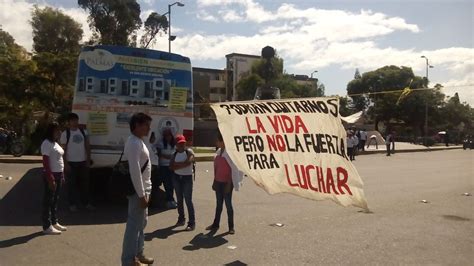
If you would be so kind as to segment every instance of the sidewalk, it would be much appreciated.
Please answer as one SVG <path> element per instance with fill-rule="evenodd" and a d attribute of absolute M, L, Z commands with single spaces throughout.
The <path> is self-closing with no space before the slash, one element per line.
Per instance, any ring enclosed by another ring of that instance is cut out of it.
<path fill-rule="evenodd" d="M 438 146 L 426 147 L 421 145 L 417 145 L 408 143 L 400 143 L 395 143 L 395 153 L 420 152 L 424 152 L 445 150 L 462 149 L 462 145 L 456 145 L 447 147 L 445 146 Z M 42 156 L 27 155 L 19 157 L 14 157 L 11 155 L 0 155 L 0 163 L 9 163 L 26 164 L 41 163 L 42 161 Z M 373 144 L 369 148 L 364 151 L 359 151 L 358 155 L 385 153 L 386 153 L 385 145 L 379 145 L 377 150 Z M 214 157 L 214 153 L 196 153 L 195 157 L 197 162 L 212 161 Z"/>

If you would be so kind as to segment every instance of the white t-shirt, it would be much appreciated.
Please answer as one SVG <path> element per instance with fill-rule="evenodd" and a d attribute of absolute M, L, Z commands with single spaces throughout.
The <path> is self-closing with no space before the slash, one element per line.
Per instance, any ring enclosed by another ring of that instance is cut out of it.
<path fill-rule="evenodd" d="M 186 152 L 186 150 L 180 153 L 181 152 L 178 152 L 176 153 L 175 162 L 181 163 L 186 161 L 188 157 L 188 153 L 191 153 L 189 154 L 194 155 L 193 150 L 188 148 L 188 152 Z M 192 163 L 191 164 L 184 168 L 179 169 L 174 171 L 176 174 L 181 175 L 191 175 L 193 174 L 193 170 Z"/>
<path fill-rule="evenodd" d="M 367 132 L 363 131 L 360 131 L 360 139 L 363 140 L 367 140 Z"/>
<path fill-rule="evenodd" d="M 131 135 L 125 144 L 124 153 L 124 157 L 128 162 L 129 166 L 129 170 L 134 187 L 136 192 L 139 197 L 144 197 L 146 193 L 150 193 L 152 188 L 151 177 L 151 166 L 148 148 L 146 146 L 142 139 L 139 138 L 134 135 Z M 141 169 L 145 164 L 148 159 L 149 162 L 142 174 Z"/>
<path fill-rule="evenodd" d="M 41 154 L 44 156 L 48 156 L 49 158 L 49 164 L 51 172 L 56 173 L 58 173 L 63 172 L 64 168 L 64 163 L 63 159 L 64 151 L 60 145 L 56 142 L 52 142 L 48 140 L 44 140 L 41 146 Z"/>
<path fill-rule="evenodd" d="M 144 142 L 147 147 L 149 152 L 150 160 L 151 164 L 154 165 L 158 166 L 159 164 L 159 159 L 157 153 L 157 149 L 155 145 L 150 143 L 148 140 L 145 140 Z"/>
<path fill-rule="evenodd" d="M 158 147 L 159 150 L 162 155 L 167 155 L 171 157 L 175 152 L 176 151 L 175 147 L 171 147 L 171 146 L 169 143 L 165 149 L 163 144 L 164 143 L 160 141 Z M 170 159 L 160 158 L 159 159 L 159 165 L 162 166 L 169 166 L 170 164 Z"/>
<path fill-rule="evenodd" d="M 75 130 L 70 130 L 70 137 L 69 142 L 66 148 L 66 157 L 68 162 L 82 162 L 86 161 L 87 155 L 86 157 L 85 141 L 84 137 L 81 132 L 79 128 Z M 61 135 L 60 142 L 62 146 L 66 145 L 67 141 L 67 134 L 66 129 Z M 87 136 L 88 132 L 84 130 L 85 135 Z"/>

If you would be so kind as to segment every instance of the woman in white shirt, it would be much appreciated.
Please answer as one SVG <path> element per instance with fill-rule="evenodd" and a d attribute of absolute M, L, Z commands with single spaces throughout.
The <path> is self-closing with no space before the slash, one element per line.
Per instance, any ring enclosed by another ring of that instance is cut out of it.
<path fill-rule="evenodd" d="M 174 137 L 170 129 L 165 129 L 162 134 L 162 140 L 158 143 L 159 167 L 160 168 L 159 175 L 163 181 L 164 187 L 166 194 L 167 208 L 176 208 L 177 206 L 173 196 L 174 192 L 173 178 L 174 172 L 169 168 L 170 164 L 170 161 L 176 150 Z"/>
<path fill-rule="evenodd" d="M 193 231 L 195 228 L 195 215 L 194 206 L 192 201 L 193 181 L 193 170 L 194 154 L 192 149 L 186 147 L 186 138 L 182 135 L 178 135 L 176 138 L 176 151 L 171 160 L 170 165 L 170 169 L 174 171 L 173 184 L 176 192 L 178 213 L 179 217 L 176 226 L 181 226 L 185 224 L 184 203 L 185 201 L 188 211 L 189 219 L 188 224 L 185 230 L 188 231 Z"/>
<path fill-rule="evenodd" d="M 42 216 L 43 224 L 43 234 L 61 234 L 61 231 L 67 231 L 66 227 L 59 224 L 57 217 L 57 208 L 58 200 L 61 188 L 64 181 L 64 163 L 63 159 L 64 151 L 57 141 L 59 140 L 61 133 L 58 123 L 52 123 L 48 125 L 45 138 L 41 146 L 41 152 L 43 160 L 43 171 L 44 191 Z"/>

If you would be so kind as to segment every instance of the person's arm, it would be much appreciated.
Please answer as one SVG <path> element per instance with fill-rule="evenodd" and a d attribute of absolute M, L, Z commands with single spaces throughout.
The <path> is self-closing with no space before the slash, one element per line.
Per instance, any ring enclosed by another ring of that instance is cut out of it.
<path fill-rule="evenodd" d="M 142 174 L 141 170 L 140 157 L 141 150 L 140 146 L 135 143 L 131 143 L 129 147 L 127 147 L 126 152 L 126 156 L 128 160 L 130 176 L 136 192 L 139 198 L 145 198 L 146 195 L 145 192 L 142 179 Z"/>
<path fill-rule="evenodd" d="M 41 148 L 42 156 L 42 161 L 44 170 L 48 184 L 50 189 L 54 191 L 55 189 L 55 180 L 50 166 L 49 159 L 50 149 L 48 149 L 44 143 Z"/>
<path fill-rule="evenodd" d="M 85 143 L 86 158 L 86 162 L 87 166 L 90 166 L 91 162 L 91 151 L 89 137 L 88 133 L 84 129 L 85 141 L 84 139 Z"/>
<path fill-rule="evenodd" d="M 176 162 L 175 161 L 175 154 L 177 153 L 174 153 L 173 156 L 171 156 L 169 167 L 172 171 L 176 170 L 175 167 Z"/>
<path fill-rule="evenodd" d="M 191 165 L 194 160 L 194 154 L 191 150 L 188 155 L 187 160 L 183 162 L 174 162 L 174 170 L 176 170 L 184 168 L 189 166 L 190 165 Z"/>
<path fill-rule="evenodd" d="M 63 158 L 65 170 L 67 172 L 69 172 L 69 165 L 67 159 L 67 140 L 66 131 L 63 131 L 60 138 L 60 142 L 59 143 L 61 147 L 62 147 L 64 151 Z"/>

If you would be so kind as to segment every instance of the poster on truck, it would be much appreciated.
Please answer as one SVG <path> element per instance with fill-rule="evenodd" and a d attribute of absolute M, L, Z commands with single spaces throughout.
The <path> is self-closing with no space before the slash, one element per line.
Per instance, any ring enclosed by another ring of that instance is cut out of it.
<path fill-rule="evenodd" d="M 135 112 L 145 112 L 153 118 L 152 129 L 159 141 L 164 128 L 170 128 L 174 134 L 184 134 L 192 143 L 193 117 L 193 105 L 192 68 L 189 58 L 179 55 L 160 51 L 118 46 L 91 46 L 83 48 L 79 56 L 75 90 L 72 110 L 80 116 L 80 125 L 89 130 L 92 153 L 92 158 L 95 167 L 110 167 L 116 162 L 130 133 L 128 121 Z"/>

